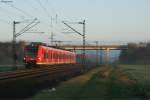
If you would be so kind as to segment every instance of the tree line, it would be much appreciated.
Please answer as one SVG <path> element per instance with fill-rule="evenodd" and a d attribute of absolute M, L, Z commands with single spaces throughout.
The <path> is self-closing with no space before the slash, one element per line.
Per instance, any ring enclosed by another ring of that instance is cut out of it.
<path fill-rule="evenodd" d="M 120 58 L 120 62 L 123 63 L 134 63 L 141 64 L 139 63 L 144 64 L 145 64 L 149 63 L 150 65 L 150 45 L 149 44 L 145 44 L 139 45 L 140 44 L 136 45 L 138 44 L 128 44 L 128 49 L 127 50 L 123 50 L 121 53 Z"/>
<path fill-rule="evenodd" d="M 0 42 L 0 65 L 4 65 L 7 64 L 8 65 L 13 63 L 13 48 L 12 50 L 13 47 L 12 42 Z M 22 64 L 23 58 L 23 49 L 25 42 L 21 41 L 16 43 L 16 47 L 17 61 L 18 64 Z"/>

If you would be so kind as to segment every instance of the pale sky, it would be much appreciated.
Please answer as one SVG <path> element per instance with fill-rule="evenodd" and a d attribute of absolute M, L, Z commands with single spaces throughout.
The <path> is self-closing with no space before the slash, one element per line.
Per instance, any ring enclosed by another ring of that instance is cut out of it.
<path fill-rule="evenodd" d="M 13 21 L 23 21 L 27 19 L 32 19 L 37 18 L 41 22 L 37 26 L 32 29 L 36 32 L 46 32 L 43 34 L 29 33 L 25 33 L 18 37 L 17 40 L 32 41 L 49 42 L 50 34 L 53 31 L 55 34 L 55 40 L 66 41 L 82 41 L 82 38 L 78 34 L 74 33 L 66 34 L 62 33 L 66 27 L 61 23 L 62 21 L 77 22 L 81 21 L 85 19 L 86 21 L 86 27 L 87 41 L 91 41 L 114 42 L 146 42 L 150 41 L 150 0 L 12 0 L 12 3 L 7 4 L 0 2 L 0 41 L 12 41 L 12 33 L 13 29 L 12 24 Z M 30 22 L 26 23 L 17 24 L 16 28 L 17 32 L 24 27 Z M 69 24 L 80 32 L 82 32 L 82 25 Z M 55 18 L 56 14 L 58 15 L 57 22 L 53 20 L 53 29 L 51 26 L 51 17 Z"/>

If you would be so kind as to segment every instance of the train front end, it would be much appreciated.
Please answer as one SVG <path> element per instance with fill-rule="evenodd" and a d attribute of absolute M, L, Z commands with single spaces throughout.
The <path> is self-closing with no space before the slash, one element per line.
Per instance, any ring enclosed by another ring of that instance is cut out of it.
<path fill-rule="evenodd" d="M 24 59 L 23 60 L 26 67 L 31 67 L 36 66 L 37 59 L 38 51 L 38 46 L 31 45 L 27 45 L 24 49 Z"/>

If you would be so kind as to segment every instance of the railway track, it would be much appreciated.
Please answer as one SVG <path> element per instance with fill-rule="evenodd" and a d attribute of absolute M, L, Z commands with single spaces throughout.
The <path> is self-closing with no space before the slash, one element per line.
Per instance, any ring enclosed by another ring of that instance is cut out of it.
<path fill-rule="evenodd" d="M 23 70 L 19 70 L 14 72 L 0 73 L 0 83 L 3 82 L 16 80 L 28 78 L 32 78 L 41 77 L 49 75 L 55 76 L 57 74 L 64 73 L 74 68 L 75 68 L 75 64 L 74 66 L 65 68 L 67 65 L 58 65 L 60 66 L 56 65 L 58 66 L 53 66 L 38 68 L 29 69 Z"/>
<path fill-rule="evenodd" d="M 13 72 L 0 73 L 0 99 L 4 98 L 5 99 L 10 99 L 15 98 L 13 99 L 20 98 L 25 98 L 32 95 L 41 89 L 46 88 L 50 86 L 54 86 L 58 84 L 58 82 L 62 80 L 67 79 L 75 75 L 79 72 L 80 75 L 80 70 L 83 65 L 79 64 L 75 64 L 71 65 L 71 64 L 69 65 L 57 65 L 44 67 L 29 69 L 21 70 L 17 70 Z"/>

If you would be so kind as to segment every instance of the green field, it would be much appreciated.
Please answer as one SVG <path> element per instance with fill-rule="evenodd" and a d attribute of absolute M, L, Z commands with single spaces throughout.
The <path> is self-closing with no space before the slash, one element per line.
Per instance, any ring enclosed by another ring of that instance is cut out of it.
<path fill-rule="evenodd" d="M 139 82 L 145 84 L 150 85 L 150 65 L 119 65 L 119 66 L 123 71 L 128 73 L 133 77 Z"/>
<path fill-rule="evenodd" d="M 119 65 L 119 66 L 123 71 L 129 75 L 129 77 L 133 78 L 137 81 L 137 85 L 138 83 L 140 90 L 141 88 L 141 92 L 142 91 L 146 94 L 142 94 L 150 98 L 150 65 Z"/>
<path fill-rule="evenodd" d="M 109 66 L 100 67 L 92 70 L 83 75 L 73 78 L 70 80 L 63 82 L 57 87 L 56 86 L 56 91 L 54 88 L 53 90 L 49 89 L 43 90 L 38 93 L 34 96 L 30 98 L 31 100 L 36 99 L 34 100 L 41 99 L 50 99 L 54 100 L 59 99 L 65 99 L 63 100 L 70 99 L 72 100 L 77 99 L 105 99 L 103 100 L 112 99 L 123 99 L 121 100 L 128 99 L 141 100 L 150 99 L 150 94 L 149 96 L 150 90 L 150 82 L 149 84 L 150 78 L 149 79 L 150 73 L 150 69 L 148 66 L 144 65 L 145 66 L 131 65 L 119 65 L 119 67 Z M 146 85 L 145 83 L 146 81 Z"/>

